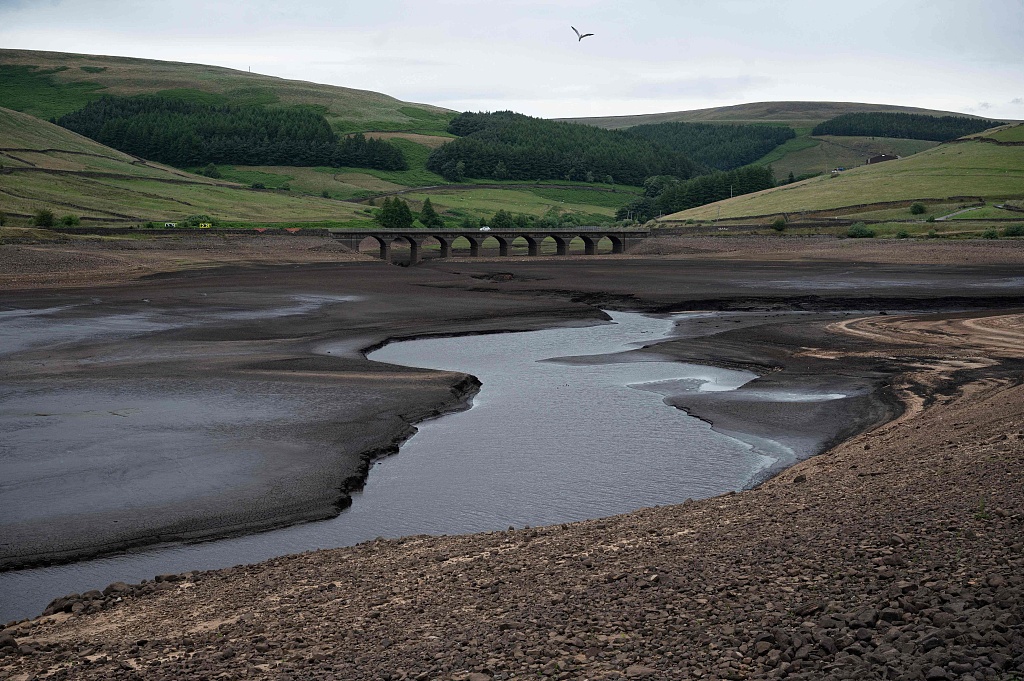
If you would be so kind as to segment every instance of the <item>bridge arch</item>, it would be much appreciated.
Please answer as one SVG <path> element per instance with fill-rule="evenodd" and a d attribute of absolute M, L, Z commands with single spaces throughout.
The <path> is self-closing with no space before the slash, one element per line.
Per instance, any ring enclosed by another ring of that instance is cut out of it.
<path fill-rule="evenodd" d="M 409 264 L 413 265 L 419 262 L 421 249 L 420 239 L 407 235 L 390 235 L 383 238 L 375 237 L 381 244 L 380 253 L 381 259 L 388 263 L 392 262 L 392 251 L 395 244 L 403 245 L 408 245 L 409 249 Z"/>
<path fill-rule="evenodd" d="M 598 251 L 598 245 L 601 239 L 600 235 L 593 235 L 581 234 L 579 237 L 582 241 L 584 245 L 584 255 L 597 255 Z"/>
<path fill-rule="evenodd" d="M 510 255 L 511 240 L 507 238 L 497 235 L 488 235 L 498 243 L 499 257 L 506 257 Z M 484 240 L 486 242 L 486 236 Z"/>
<path fill-rule="evenodd" d="M 608 239 L 611 244 L 611 254 L 621 254 L 625 252 L 625 243 L 623 239 L 616 235 L 612 234 L 604 234 L 601 240 Z"/>
<path fill-rule="evenodd" d="M 436 240 L 437 240 L 440 246 L 439 258 L 451 258 L 452 246 L 457 236 L 435 233 L 428 235 Z"/>

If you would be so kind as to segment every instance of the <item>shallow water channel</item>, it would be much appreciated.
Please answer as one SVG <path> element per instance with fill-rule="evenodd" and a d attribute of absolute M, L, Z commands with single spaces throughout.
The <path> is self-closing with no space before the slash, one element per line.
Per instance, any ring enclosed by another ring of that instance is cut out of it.
<path fill-rule="evenodd" d="M 138 582 L 158 574 L 224 567 L 312 549 L 350 545 L 373 538 L 421 534 L 450 534 L 565 522 L 620 513 L 647 506 L 676 503 L 743 488 L 774 461 L 769 444 L 760 451 L 662 402 L 665 393 L 735 389 L 755 377 L 752 373 L 663 361 L 650 354 L 631 359 L 613 355 L 674 335 L 675 318 L 613 312 L 614 323 L 578 328 L 417 340 L 391 344 L 369 355 L 375 361 L 465 372 L 477 376 L 484 384 L 470 409 L 419 424 L 419 432 L 403 445 L 399 454 L 375 463 L 364 490 L 354 495 L 352 506 L 335 518 L 242 537 L 185 545 L 171 545 L 65 565 L 0 573 L 0 621 L 38 614 L 53 597 L 102 587 L 114 581 Z"/>

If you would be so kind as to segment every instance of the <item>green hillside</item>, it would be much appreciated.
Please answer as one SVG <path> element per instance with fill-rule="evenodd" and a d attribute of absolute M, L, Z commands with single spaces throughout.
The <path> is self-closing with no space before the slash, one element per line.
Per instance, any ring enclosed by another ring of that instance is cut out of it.
<path fill-rule="evenodd" d="M 695 208 L 665 217 L 664 221 L 676 221 L 744 218 L 784 213 L 795 214 L 890 202 L 940 201 L 955 197 L 977 197 L 988 200 L 1015 199 L 1024 198 L 1024 146 L 1010 146 L 969 140 L 944 144 L 906 158 L 852 169 L 834 176 L 823 176 Z"/>
<path fill-rule="evenodd" d="M 280 107 L 302 105 L 324 114 L 337 132 L 372 131 L 410 131 L 435 134 L 443 131 L 454 112 L 435 106 L 407 103 L 381 93 L 279 78 L 214 66 L 118 57 L 21 50 L 0 49 L 0 106 L 48 119 L 72 112 L 103 95 L 162 94 L 198 102 L 217 104 L 253 104 Z"/>
<path fill-rule="evenodd" d="M 173 219 L 184 214 L 208 213 L 224 220 L 300 221 L 313 220 L 367 220 L 366 207 L 342 203 L 420 187 L 416 195 L 407 196 L 415 210 L 426 192 L 452 192 L 459 195 L 438 204 L 450 221 L 486 218 L 503 208 L 536 216 L 558 211 L 583 220 L 610 220 L 614 209 L 635 197 L 621 188 L 584 185 L 568 191 L 571 196 L 556 195 L 534 183 L 500 182 L 501 187 L 443 187 L 445 180 L 425 167 L 430 152 L 454 137 L 445 130 L 455 113 L 439 107 L 404 102 L 380 93 L 283 79 L 212 66 L 128 58 L 19 50 L 0 50 L 0 105 L 46 119 L 77 110 L 103 95 L 159 94 L 202 103 L 279 107 L 304 106 L 324 115 L 337 133 L 367 132 L 400 146 L 409 162 L 409 170 L 390 171 L 359 168 L 217 165 L 222 178 L 216 181 L 154 163 L 144 163 L 67 131 L 5 112 L 0 133 L 3 147 L 60 150 L 44 152 L 0 152 L 0 161 L 9 172 L 0 176 L 0 212 L 27 216 L 40 208 L 101 220 L 140 221 Z M 154 186 L 142 187 L 137 178 L 150 175 Z M 68 157 L 67 151 L 85 151 L 92 155 Z M 253 184 L 265 186 L 265 191 L 248 191 Z"/>
<path fill-rule="evenodd" d="M 138 224 L 149 222 L 179 221 L 189 215 L 206 214 L 225 222 L 270 224 L 329 223 L 350 227 L 373 226 L 367 206 L 346 202 L 400 191 L 416 211 L 428 195 L 453 224 L 467 217 L 477 220 L 490 217 L 499 209 L 539 217 L 558 212 L 584 222 L 611 221 L 615 209 L 636 197 L 635 189 L 588 183 L 495 183 L 424 187 L 412 191 L 416 170 L 388 172 L 362 169 L 220 166 L 222 178 L 215 180 L 130 156 L 28 115 L 0 108 L 0 211 L 10 223 L 26 224 L 35 211 L 47 208 L 59 217 L 75 216 L 87 224 Z M 265 190 L 250 189 L 255 182 L 264 185 Z M 399 140 L 408 145 L 421 146 L 407 140 Z"/>
<path fill-rule="evenodd" d="M 191 215 L 206 214 L 220 220 L 264 223 L 326 221 L 356 224 L 367 223 L 369 218 L 359 205 L 281 191 L 255 191 L 241 185 L 221 180 L 214 180 L 129 156 L 59 127 L 22 113 L 0 108 L 0 211 L 9 219 L 25 219 L 43 209 L 52 210 L 58 217 L 69 215 L 91 222 L 130 223 L 176 221 Z"/>
<path fill-rule="evenodd" d="M 854 168 L 865 164 L 867 158 L 882 154 L 904 157 L 938 146 L 938 142 L 889 138 L 830 136 L 812 137 L 808 134 L 799 134 L 807 129 L 801 129 L 796 138 L 787 142 L 754 163 L 761 165 L 772 164 L 777 178 L 784 179 L 791 173 L 796 177 L 828 173 L 835 168 Z"/>
<path fill-rule="evenodd" d="M 813 126 L 840 115 L 865 112 L 908 113 L 935 116 L 962 116 L 973 118 L 979 117 L 953 112 L 872 103 L 779 101 L 754 103 L 697 110 L 626 116 L 561 119 L 611 129 L 627 128 L 640 125 L 673 122 L 696 122 L 726 124 L 781 124 L 791 126 L 798 135 L 754 162 L 759 165 L 772 165 L 777 178 L 784 179 L 791 173 L 798 178 L 829 172 L 835 168 L 851 168 L 864 165 L 867 158 L 881 154 L 907 156 L 937 146 L 935 142 L 877 137 L 811 136 Z"/>

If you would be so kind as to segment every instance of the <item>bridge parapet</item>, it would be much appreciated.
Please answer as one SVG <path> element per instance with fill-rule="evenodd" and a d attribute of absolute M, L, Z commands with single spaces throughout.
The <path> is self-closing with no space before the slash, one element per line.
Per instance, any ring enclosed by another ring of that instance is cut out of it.
<path fill-rule="evenodd" d="M 392 243 L 403 242 L 409 244 L 411 264 L 418 263 L 424 242 L 429 239 L 435 239 L 440 245 L 440 258 L 451 257 L 453 241 L 462 236 L 470 242 L 470 257 L 477 257 L 485 239 L 492 237 L 498 242 L 500 258 L 510 255 L 513 242 L 521 237 L 526 243 L 528 256 L 540 256 L 541 244 L 550 237 L 555 243 L 556 255 L 568 255 L 570 242 L 579 237 L 584 243 L 584 255 L 598 256 L 598 243 L 606 237 L 611 243 L 613 254 L 625 253 L 629 248 L 652 236 L 650 230 L 612 230 L 585 227 L 575 229 L 537 230 L 423 230 L 350 230 L 330 229 L 329 233 L 335 239 L 354 250 L 367 238 L 372 238 L 379 244 L 381 260 L 390 261 Z"/>

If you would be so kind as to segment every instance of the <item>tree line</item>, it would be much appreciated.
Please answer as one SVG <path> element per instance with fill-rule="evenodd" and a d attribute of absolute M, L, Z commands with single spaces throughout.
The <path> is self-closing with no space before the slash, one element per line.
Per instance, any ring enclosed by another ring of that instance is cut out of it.
<path fill-rule="evenodd" d="M 693 123 L 685 122 L 668 122 L 664 123 L 638 125 L 628 129 L 628 133 L 645 138 L 663 147 L 682 154 L 709 168 L 725 171 L 734 169 L 756 161 L 787 140 L 795 138 L 796 132 L 788 126 Z"/>
<path fill-rule="evenodd" d="M 645 195 L 618 209 L 616 219 L 634 219 L 642 222 L 665 214 L 669 214 L 736 196 L 774 187 L 776 183 L 772 166 L 749 165 L 735 170 L 713 173 L 682 181 L 670 176 L 652 177 L 645 184 Z"/>
<path fill-rule="evenodd" d="M 666 174 L 686 179 L 706 170 L 683 154 L 665 148 L 640 136 L 578 124 L 546 120 L 506 111 L 490 113 L 463 113 L 452 120 L 447 129 L 458 138 L 434 150 L 427 159 L 427 168 L 451 181 L 475 178 L 522 180 L 560 179 L 564 180 L 612 182 L 640 186 L 647 177 Z"/>
<path fill-rule="evenodd" d="M 57 124 L 120 151 L 178 167 L 188 167 L 211 164 L 314 166 L 351 166 L 402 171 L 408 167 L 403 151 L 388 142 L 359 135 L 339 138 L 322 115 L 304 108 L 268 108 L 253 106 L 213 105 L 156 96 L 143 95 L 134 97 L 106 96 L 58 119 Z"/>
<path fill-rule="evenodd" d="M 956 116 L 935 116 L 905 113 L 865 112 L 844 114 L 819 124 L 813 128 L 812 135 L 866 136 L 926 140 L 943 142 L 979 132 L 1003 124 L 992 120 Z"/>

